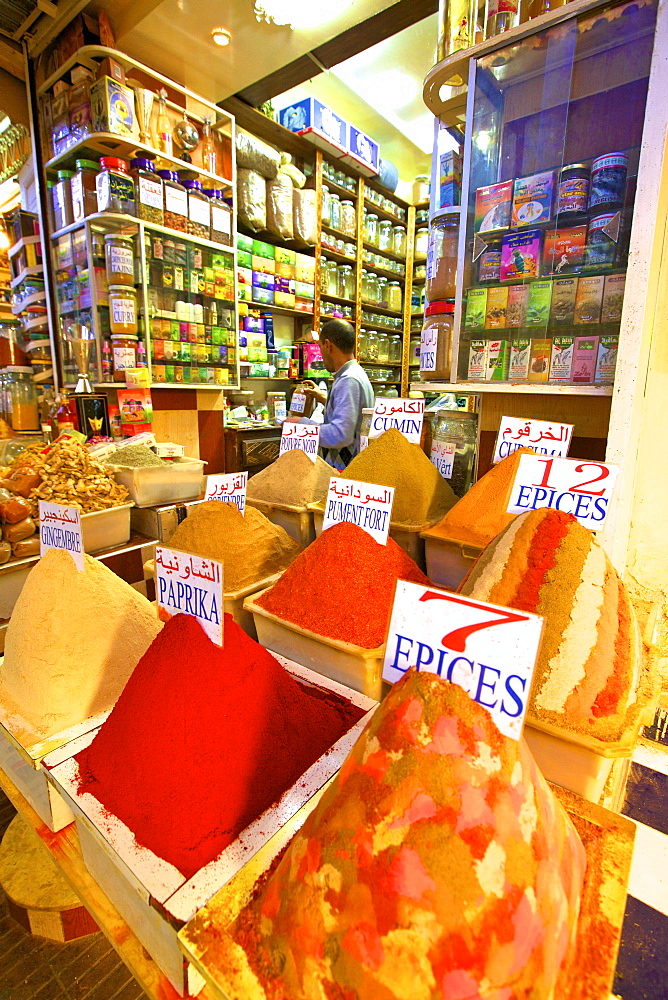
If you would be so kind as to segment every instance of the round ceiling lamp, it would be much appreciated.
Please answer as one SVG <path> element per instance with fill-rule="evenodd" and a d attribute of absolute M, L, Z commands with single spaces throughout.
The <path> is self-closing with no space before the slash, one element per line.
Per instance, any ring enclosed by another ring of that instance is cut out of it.
<path fill-rule="evenodd" d="M 216 45 L 223 47 L 228 46 L 231 42 L 231 32 L 227 29 L 223 27 L 217 27 L 211 30 L 211 35 L 212 39 Z"/>

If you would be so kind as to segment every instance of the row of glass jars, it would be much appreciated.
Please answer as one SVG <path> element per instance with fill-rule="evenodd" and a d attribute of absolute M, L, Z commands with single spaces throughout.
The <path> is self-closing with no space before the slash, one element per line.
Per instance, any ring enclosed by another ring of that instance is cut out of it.
<path fill-rule="evenodd" d="M 355 244 L 334 236 L 323 230 L 321 237 L 322 248 L 326 250 L 328 249 L 353 259 L 356 257 L 356 248 Z"/>
<path fill-rule="evenodd" d="M 386 327 L 390 329 L 403 330 L 403 321 L 402 317 L 395 317 L 377 314 L 365 309 L 362 312 L 362 321 L 375 326 Z"/>
<path fill-rule="evenodd" d="M 394 225 L 388 220 L 381 219 L 376 215 L 365 210 L 364 217 L 364 241 L 382 251 L 389 251 L 401 256 L 406 256 L 407 235 L 405 226 L 399 225 Z"/>
<path fill-rule="evenodd" d="M 357 215 L 355 206 L 352 200 L 342 199 L 336 194 L 330 191 L 328 185 L 323 185 L 322 193 L 321 216 L 323 224 L 343 233 L 346 237 L 356 238 Z"/>
<path fill-rule="evenodd" d="M 402 343 L 400 335 L 390 334 L 380 331 L 368 330 L 361 328 L 359 338 L 359 359 L 363 362 L 375 362 L 401 365 L 402 360 Z M 392 378 L 392 372 L 378 377 L 385 378 Z"/>
<path fill-rule="evenodd" d="M 406 209 L 396 204 L 388 198 L 372 189 L 367 185 L 365 185 L 364 192 L 365 199 L 384 211 L 395 216 L 397 218 L 405 221 L 407 217 Z"/>
<path fill-rule="evenodd" d="M 353 307 L 348 305 L 342 305 L 332 302 L 323 300 L 321 303 L 321 315 L 328 317 L 341 317 L 352 321 L 353 317 Z"/>
<path fill-rule="evenodd" d="M 328 162 L 324 160 L 323 167 L 323 176 L 339 186 L 344 188 L 352 193 L 356 193 L 357 187 L 357 181 L 352 177 L 348 176 L 345 172 L 338 170 Z"/>
<path fill-rule="evenodd" d="M 320 274 L 320 283 L 321 293 L 325 295 L 336 296 L 343 298 L 354 299 L 356 287 L 354 270 L 352 265 L 338 264 L 329 260 L 323 259 Z"/>
<path fill-rule="evenodd" d="M 363 269 L 362 274 L 362 285 L 361 292 L 362 302 L 379 306 L 397 312 L 401 312 L 403 305 L 403 291 L 398 281 L 393 281 Z"/>
<path fill-rule="evenodd" d="M 391 271 L 403 277 L 406 270 L 405 265 L 398 261 L 391 258 L 386 257 L 381 254 L 375 254 L 364 246 L 363 251 L 363 258 L 364 262 L 376 267 L 382 268 L 386 270 Z"/>

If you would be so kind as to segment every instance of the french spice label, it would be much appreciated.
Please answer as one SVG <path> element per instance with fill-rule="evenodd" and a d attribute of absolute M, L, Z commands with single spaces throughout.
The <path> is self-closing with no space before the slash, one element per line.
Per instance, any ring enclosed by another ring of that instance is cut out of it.
<path fill-rule="evenodd" d="M 133 325 L 136 323 L 135 306 L 133 299 L 126 299 L 116 298 L 112 300 L 111 306 L 112 320 L 114 324 L 123 325 Z"/>
<path fill-rule="evenodd" d="M 154 208 L 162 210 L 163 206 L 162 189 L 161 184 L 147 178 L 139 177 L 139 199 L 141 203 Z"/>
<path fill-rule="evenodd" d="M 130 248 L 110 245 L 109 250 L 110 269 L 112 273 L 125 274 L 133 275 L 134 271 L 134 267 L 133 254 Z"/>

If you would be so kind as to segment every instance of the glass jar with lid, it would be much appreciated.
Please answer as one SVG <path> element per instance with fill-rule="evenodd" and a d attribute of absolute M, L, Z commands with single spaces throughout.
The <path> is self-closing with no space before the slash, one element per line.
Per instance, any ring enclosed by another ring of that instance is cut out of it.
<path fill-rule="evenodd" d="M 340 203 L 340 229 L 346 236 L 355 237 L 356 233 L 356 213 L 354 203 L 350 200 L 342 200 Z"/>
<path fill-rule="evenodd" d="M 389 337 L 387 333 L 379 331 L 378 334 L 378 348 L 377 359 L 379 363 L 389 363 Z"/>
<path fill-rule="evenodd" d="M 378 234 L 377 230 L 378 224 L 378 215 L 371 213 L 366 213 L 364 220 L 364 238 L 366 242 L 374 246 L 378 246 Z"/>
<path fill-rule="evenodd" d="M 429 200 L 430 190 L 430 177 L 426 174 L 421 174 L 416 176 L 413 185 L 413 203 L 416 204 L 423 203 Z"/>
<path fill-rule="evenodd" d="M 108 290 L 109 296 L 109 313 L 110 331 L 112 335 L 136 335 L 138 327 L 137 316 L 137 296 L 135 288 L 124 285 L 110 285 Z"/>
<path fill-rule="evenodd" d="M 361 328 L 360 331 L 358 341 L 358 351 L 360 360 L 366 360 L 368 351 L 368 334 L 365 328 Z"/>
<path fill-rule="evenodd" d="M 387 288 L 388 286 L 388 279 L 383 276 L 378 276 L 377 280 L 378 284 L 378 295 L 377 304 L 383 308 L 389 308 L 388 301 L 389 301 Z"/>
<path fill-rule="evenodd" d="M 458 256 L 459 224 L 459 215 L 453 214 L 434 219 L 428 232 L 428 247 L 426 277 L 426 296 L 430 302 L 454 298 L 456 293 L 456 280 Z"/>
<path fill-rule="evenodd" d="M 134 246 L 132 238 L 118 234 L 105 234 L 104 240 L 105 244 L 105 258 L 107 283 L 111 286 L 134 286 Z"/>
<path fill-rule="evenodd" d="M 154 223 L 158 225 L 164 225 L 164 208 L 163 181 L 156 173 L 153 161 L 143 157 L 135 157 L 130 162 L 130 175 L 134 181 L 136 210 L 137 217 L 145 221 Z"/>
<path fill-rule="evenodd" d="M 434 439 L 455 444 L 452 473 L 450 484 L 454 492 L 458 497 L 462 497 L 471 487 L 473 479 L 477 441 L 477 414 L 469 412 L 448 409 L 439 411 L 435 426 Z"/>
<path fill-rule="evenodd" d="M 452 346 L 454 315 L 454 302 L 437 301 L 429 304 L 426 308 L 426 313 L 421 336 L 420 369 L 421 377 L 426 380 L 449 380 L 452 357 Z"/>
<path fill-rule="evenodd" d="M 407 236 L 405 227 L 397 225 L 392 228 L 392 244 L 391 248 L 395 254 L 402 256 L 406 255 Z"/>
<path fill-rule="evenodd" d="M 180 232 L 186 232 L 188 225 L 188 195 L 186 189 L 179 181 L 177 173 L 171 170 L 158 170 L 158 175 L 163 179 L 164 201 L 164 226 Z"/>
<path fill-rule="evenodd" d="M 369 330 L 367 336 L 367 361 L 374 363 L 378 362 L 378 334 L 373 330 Z"/>
<path fill-rule="evenodd" d="M 321 294 L 327 294 L 328 288 L 328 266 L 329 262 L 323 258 L 321 261 L 320 274 L 320 290 Z"/>
<path fill-rule="evenodd" d="M 188 216 L 187 231 L 190 235 L 209 240 L 211 231 L 211 209 L 210 200 L 204 193 L 201 181 L 194 179 L 187 179 L 182 181 L 183 187 L 187 190 L 188 198 Z"/>
<path fill-rule="evenodd" d="M 421 226 L 416 229 L 415 236 L 415 242 L 414 255 L 416 259 L 421 257 L 423 258 L 427 256 L 429 244 L 429 229 L 425 226 Z"/>
<path fill-rule="evenodd" d="M 391 250 L 392 246 L 392 223 L 387 220 L 381 220 L 378 224 L 378 240 L 377 245 L 379 250 Z"/>
<path fill-rule="evenodd" d="M 336 263 L 332 261 L 326 261 L 327 283 L 326 294 L 334 296 L 338 296 L 338 272 Z"/>
<path fill-rule="evenodd" d="M 33 374 L 31 367 L 13 366 L 8 366 L 5 370 L 9 398 L 8 405 L 11 410 L 11 426 L 15 432 L 38 430 L 40 426 L 37 388 L 32 378 Z"/>
<path fill-rule="evenodd" d="M 331 228 L 338 230 L 341 228 L 341 216 L 340 199 L 338 195 L 330 192 L 329 201 L 329 224 Z"/>
<path fill-rule="evenodd" d="M 321 221 L 326 224 L 329 224 L 331 216 L 330 214 L 329 195 L 330 190 L 328 185 L 323 184 L 322 188 L 321 207 Z"/>
<path fill-rule="evenodd" d="M 411 332 L 411 335 L 409 345 L 409 367 L 414 368 L 419 368 L 420 362 L 421 335 Z"/>
<path fill-rule="evenodd" d="M 401 312 L 403 307 L 403 295 L 401 286 L 398 281 L 389 281 L 387 287 L 387 294 L 388 308 L 393 311 L 397 312 Z"/>
<path fill-rule="evenodd" d="M 337 269 L 338 273 L 338 293 L 339 297 L 351 299 L 355 298 L 355 282 L 353 268 L 351 265 L 339 265 Z"/>
<path fill-rule="evenodd" d="M 126 382 L 126 373 L 128 369 L 137 367 L 138 336 L 134 334 L 111 334 L 112 372 L 113 381 Z"/>
<path fill-rule="evenodd" d="M 369 303 L 369 287 L 368 283 L 369 275 L 369 271 L 363 268 L 361 278 L 361 298 L 363 303 Z"/>
<path fill-rule="evenodd" d="M 135 197 L 134 182 L 128 171 L 128 165 L 127 161 L 114 157 L 101 157 L 100 162 L 101 169 L 96 178 L 97 211 L 135 215 Z"/>
<path fill-rule="evenodd" d="M 379 300 L 379 292 L 380 294 L 379 280 L 378 276 L 372 272 L 369 272 L 367 281 L 368 289 L 368 300 L 370 304 L 378 305 Z"/>
<path fill-rule="evenodd" d="M 72 171 L 66 170 L 58 170 L 58 179 L 52 189 L 52 199 L 54 222 L 56 230 L 60 229 L 72 224 L 74 220 L 73 213 L 71 185 L 71 180 L 74 175 Z"/>
<path fill-rule="evenodd" d="M 389 339 L 390 343 L 389 350 L 389 356 L 388 361 L 393 364 L 400 365 L 402 362 L 402 341 L 400 335 L 392 334 Z"/>
<path fill-rule="evenodd" d="M 83 159 L 79 159 L 75 161 L 76 170 L 70 181 L 73 217 L 74 223 L 97 212 L 97 197 L 96 180 L 101 168 L 99 162 Z"/>
<path fill-rule="evenodd" d="M 232 210 L 230 205 L 225 201 L 222 190 L 206 188 L 203 193 L 210 199 L 211 213 L 211 232 L 210 237 L 213 242 L 228 246 L 232 246 Z"/>

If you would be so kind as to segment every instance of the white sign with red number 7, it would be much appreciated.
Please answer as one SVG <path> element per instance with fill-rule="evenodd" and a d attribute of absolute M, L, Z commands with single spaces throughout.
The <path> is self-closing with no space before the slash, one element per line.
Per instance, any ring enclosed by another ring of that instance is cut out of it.
<path fill-rule="evenodd" d="M 520 739 L 530 693 L 534 668 L 542 633 L 543 619 L 539 616 L 478 601 L 453 593 L 398 580 L 388 635 L 382 678 L 394 684 L 411 668 L 436 674 L 464 689 L 472 699 L 489 711 L 500 731 L 511 738 Z"/>

